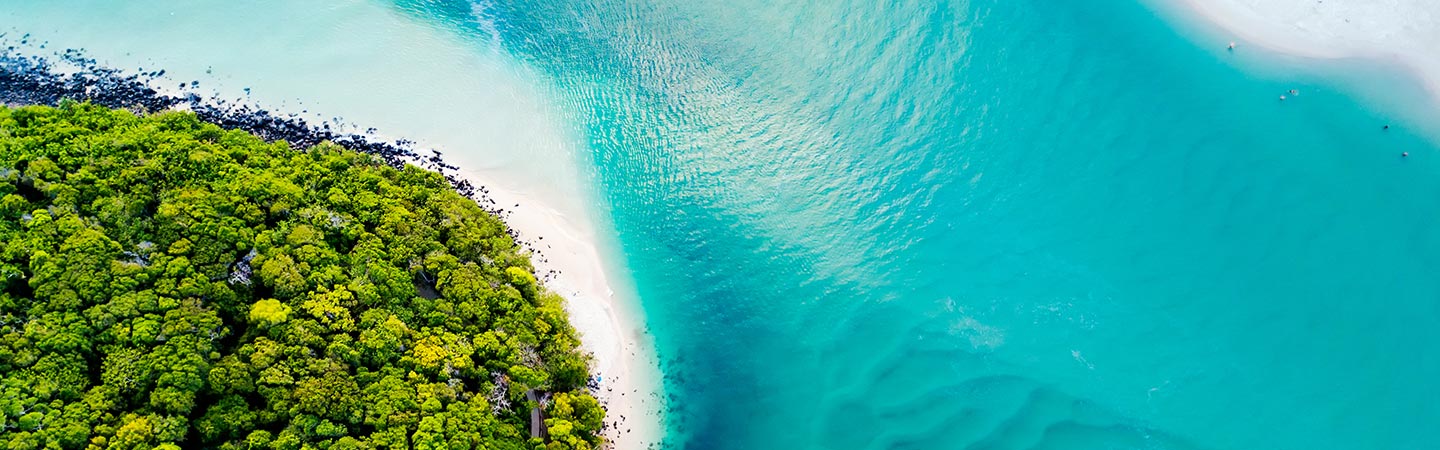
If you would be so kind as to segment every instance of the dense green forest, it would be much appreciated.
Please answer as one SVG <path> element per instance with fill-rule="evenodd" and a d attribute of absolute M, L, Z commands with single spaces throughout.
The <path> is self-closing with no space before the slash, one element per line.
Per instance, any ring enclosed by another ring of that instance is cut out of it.
<path fill-rule="evenodd" d="M 0 338 L 0 441 L 10 448 L 279 448 L 567 449 L 598 447 L 604 411 L 585 389 L 589 368 L 558 297 L 539 286 L 528 261 L 501 221 L 455 191 L 441 175 L 414 167 L 392 168 L 371 156 L 326 144 L 303 150 L 202 122 L 190 113 L 135 114 L 82 103 L 65 103 L 58 107 L 0 108 Z M 541 394 L 549 438 L 530 438 L 530 391 Z"/>

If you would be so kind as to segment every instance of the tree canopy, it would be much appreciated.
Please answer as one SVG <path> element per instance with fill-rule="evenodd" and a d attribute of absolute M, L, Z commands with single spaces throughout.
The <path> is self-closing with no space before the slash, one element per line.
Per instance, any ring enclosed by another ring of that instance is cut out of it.
<path fill-rule="evenodd" d="M 454 191 L 442 175 L 411 166 L 394 168 L 374 157 L 325 143 L 304 150 L 203 122 L 186 112 L 145 115 L 68 101 L 57 107 L 0 108 L 0 411 L 0 442 L 12 449 L 59 448 L 489 449 L 598 448 L 604 411 L 585 388 L 589 368 L 558 297 L 538 284 L 528 259 L 499 219 Z M 548 439 L 529 437 L 529 409 L 545 407 Z M 525 398 L 531 390 L 547 394 L 538 406 Z"/>

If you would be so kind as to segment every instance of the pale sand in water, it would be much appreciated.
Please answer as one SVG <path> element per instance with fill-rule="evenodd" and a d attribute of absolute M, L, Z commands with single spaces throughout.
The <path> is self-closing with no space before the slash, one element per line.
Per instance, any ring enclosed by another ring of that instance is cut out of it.
<path fill-rule="evenodd" d="M 1415 72 L 1431 95 L 1440 100 L 1440 1 L 1434 0 L 1155 0 L 1161 3 L 1172 3 L 1199 14 L 1235 36 L 1241 52 L 1248 44 L 1279 52 L 1314 58 L 1354 58 L 1392 62 Z"/>

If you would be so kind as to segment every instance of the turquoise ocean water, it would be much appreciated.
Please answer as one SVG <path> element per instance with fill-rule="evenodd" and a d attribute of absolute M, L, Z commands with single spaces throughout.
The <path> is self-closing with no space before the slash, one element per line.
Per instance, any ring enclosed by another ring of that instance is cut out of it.
<path fill-rule="evenodd" d="M 376 68 L 377 78 L 421 77 L 416 92 L 452 89 L 461 96 L 498 90 L 516 93 L 496 106 L 536 100 L 560 111 L 543 122 L 575 136 L 576 176 L 616 238 L 616 263 L 629 268 L 660 354 L 670 401 L 668 443 L 686 449 L 1269 449 L 1440 448 L 1440 155 L 1418 97 L 1411 86 L 1366 75 L 1375 70 L 1230 54 L 1134 0 L 981 0 L 959 1 L 794 0 L 707 2 L 680 0 L 402 0 L 393 3 L 347 2 L 270 17 L 258 12 L 276 1 L 230 11 L 223 21 L 255 21 L 264 32 L 234 42 L 284 52 L 283 30 L 309 27 L 336 49 L 373 44 L 442 61 L 487 54 L 478 68 L 513 67 L 476 81 L 468 64 Z M 224 77 L 303 97 L 307 82 L 345 85 L 349 80 L 288 81 L 280 63 L 214 56 L 215 47 L 165 48 L 153 40 L 160 63 L 182 61 L 187 51 L 226 62 Z M 128 26 L 92 1 L 83 13 L 50 4 L 0 7 L 5 26 L 26 30 L 25 19 L 73 21 L 103 31 Z M 459 101 L 428 113 L 442 129 L 458 116 L 479 123 L 511 117 Z M 359 16 L 358 9 L 405 23 L 327 34 Z M 399 33 L 419 25 L 447 44 L 442 52 Z M 535 78 L 542 88 L 516 90 L 508 81 Z M 385 121 L 383 107 L 351 119 Z M 405 97 L 403 84 L 381 95 Z M 1302 95 L 1277 101 L 1290 88 Z"/>

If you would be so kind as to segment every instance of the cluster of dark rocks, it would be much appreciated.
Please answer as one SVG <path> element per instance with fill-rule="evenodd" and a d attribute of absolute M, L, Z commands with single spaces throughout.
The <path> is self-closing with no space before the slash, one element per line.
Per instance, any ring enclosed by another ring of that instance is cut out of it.
<path fill-rule="evenodd" d="M 475 200 L 486 210 L 503 218 L 507 212 L 489 198 L 487 189 L 462 178 L 456 174 L 458 167 L 445 163 L 440 151 L 430 150 L 422 153 L 410 140 L 387 140 L 376 137 L 376 130 L 371 128 L 362 133 L 338 131 L 359 129 L 336 118 L 318 122 L 307 120 L 299 115 L 274 112 L 243 101 L 222 99 L 217 93 L 204 98 L 199 94 L 200 82 L 195 80 L 179 84 L 173 95 L 155 89 L 164 82 L 165 70 L 127 72 L 100 64 L 96 59 L 87 57 L 83 49 L 67 49 L 37 56 L 34 45 L 29 45 L 29 34 L 21 37 L 18 46 L 0 34 L 0 45 L 6 46 L 0 52 L 0 103 L 8 105 L 57 105 L 65 100 L 86 101 L 113 108 L 123 108 L 142 113 L 179 109 L 192 111 L 201 119 L 228 129 L 242 129 L 270 141 L 285 141 L 295 148 L 307 148 L 326 141 L 375 156 L 397 169 L 409 163 L 441 173 L 447 178 L 459 193 Z"/>

